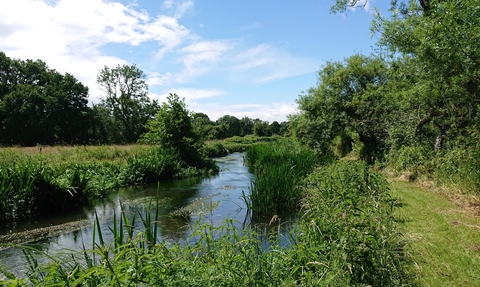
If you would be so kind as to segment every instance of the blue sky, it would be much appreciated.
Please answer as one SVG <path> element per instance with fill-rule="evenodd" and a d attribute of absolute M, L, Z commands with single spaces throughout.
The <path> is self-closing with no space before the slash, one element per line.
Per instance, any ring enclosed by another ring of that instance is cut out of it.
<path fill-rule="evenodd" d="M 157 0 L 17 0 L 0 2 L 0 49 L 9 57 L 19 59 L 40 59 L 59 72 L 72 74 L 89 88 L 91 102 L 97 103 L 102 96 L 95 79 L 100 69 L 106 65 L 112 67 L 118 64 L 136 64 L 148 77 L 150 96 L 161 101 L 170 93 L 176 93 L 186 100 L 189 110 L 206 113 L 213 121 L 226 114 L 241 118 L 245 116 L 270 121 L 285 121 L 288 115 L 296 112 L 295 100 L 302 91 L 317 84 L 316 73 L 326 61 L 339 61 L 355 53 L 370 54 L 377 39 L 371 37 L 369 29 L 374 7 L 386 12 L 390 1 L 382 0 L 370 0 L 364 10 L 350 11 L 344 15 L 332 14 L 328 10 L 335 0 L 305 0 L 299 1 L 275 0 Z"/>

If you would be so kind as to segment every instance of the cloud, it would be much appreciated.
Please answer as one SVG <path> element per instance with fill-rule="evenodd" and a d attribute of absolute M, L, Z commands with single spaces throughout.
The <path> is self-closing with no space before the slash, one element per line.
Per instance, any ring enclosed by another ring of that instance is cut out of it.
<path fill-rule="evenodd" d="M 148 75 L 147 84 L 150 86 L 161 86 L 168 85 L 171 81 L 171 77 L 172 77 L 171 73 L 168 72 L 164 74 L 156 73 L 152 73 Z"/>
<path fill-rule="evenodd" d="M 185 88 L 173 88 L 175 89 L 171 89 L 166 93 L 161 95 L 159 98 L 161 102 L 166 101 L 167 96 L 171 93 L 175 93 L 181 98 L 185 98 L 186 103 L 189 104 L 195 101 L 195 100 L 215 97 L 223 95 L 225 95 L 225 91 L 224 91 L 220 89 L 205 89 Z"/>
<path fill-rule="evenodd" d="M 302 57 L 294 56 L 270 45 L 263 43 L 238 54 L 233 58 L 234 64 L 232 70 L 232 75 L 238 79 L 244 79 L 245 77 L 249 77 L 258 84 L 263 84 L 295 76 L 311 73 L 317 70 L 319 66 L 319 62 L 316 60 Z"/>
<path fill-rule="evenodd" d="M 287 116 L 298 112 L 297 103 L 278 102 L 267 105 L 265 104 L 238 104 L 226 105 L 210 103 L 208 104 L 204 104 L 196 102 L 189 103 L 189 109 L 207 114 L 211 120 L 216 120 L 225 115 L 235 116 L 240 119 L 244 117 L 248 117 L 254 119 L 258 118 L 265 121 L 271 122 L 275 121 L 279 122 L 287 121 Z"/>
<path fill-rule="evenodd" d="M 45 62 L 51 67 L 63 73 L 70 72 L 82 82 L 90 87 L 91 95 L 95 85 L 95 78 L 101 68 L 105 65 L 111 66 L 127 62 L 122 59 L 102 53 L 102 47 L 108 44 L 123 44 L 135 46 L 148 42 L 155 42 L 159 44 L 161 53 L 165 53 L 182 43 L 189 35 L 189 30 L 179 24 L 176 18 L 164 15 L 153 18 L 145 12 L 137 10 L 135 6 L 126 6 L 116 2 L 97 0 L 86 0 L 82 1 L 72 0 L 45 1 L 35 0 L 17 0 L 13 1 L 1 1 L 0 6 L 0 50 L 6 53 L 8 57 L 24 59 L 40 59 Z"/>
<path fill-rule="evenodd" d="M 374 0 L 351 0 L 349 4 L 348 5 L 348 9 L 352 11 L 354 11 L 358 9 L 362 9 L 368 12 L 370 11 L 371 3 Z"/>
<path fill-rule="evenodd" d="M 182 60 L 184 67 L 183 71 L 177 74 L 175 81 L 179 83 L 184 83 L 192 78 L 200 76 L 213 68 L 213 64 L 225 59 L 223 59 L 224 54 L 232 48 L 232 43 L 227 40 L 218 40 L 216 41 L 199 41 L 191 44 L 181 49 L 180 52 L 183 55 Z"/>
<path fill-rule="evenodd" d="M 162 5 L 162 9 L 163 8 L 168 11 L 173 11 L 175 19 L 176 18 L 177 19 L 181 18 L 184 14 L 193 8 L 194 4 L 195 3 L 191 0 L 176 0 L 178 1 L 172 0 L 165 0 Z"/>

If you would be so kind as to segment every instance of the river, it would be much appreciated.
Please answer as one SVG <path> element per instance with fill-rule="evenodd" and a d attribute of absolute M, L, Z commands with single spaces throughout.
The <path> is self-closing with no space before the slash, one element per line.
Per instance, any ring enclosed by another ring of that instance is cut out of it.
<path fill-rule="evenodd" d="M 159 205 L 159 240 L 178 242 L 188 240 L 191 230 L 189 226 L 194 222 L 207 222 L 218 226 L 227 218 L 233 219 L 239 228 L 250 223 L 246 207 L 242 197 L 243 192 L 248 195 L 251 182 L 254 177 L 244 162 L 243 153 L 235 153 L 224 157 L 215 159 L 220 168 L 220 172 L 216 175 L 205 178 L 193 178 L 178 180 L 152 185 L 120 189 L 115 195 L 88 208 L 62 216 L 53 217 L 22 223 L 12 227 L 0 229 L 0 235 L 37 230 L 46 230 L 38 233 L 41 239 L 37 238 L 31 241 L 29 245 L 52 256 L 66 250 L 80 251 L 84 245 L 87 249 L 92 247 L 93 225 L 97 213 L 105 242 L 112 239 L 111 230 L 115 213 L 118 218 L 123 208 L 132 214 L 145 214 L 145 206 L 150 203 Z M 20 248 L 16 247 L 10 247 L 0 251 L 0 263 L 13 269 L 15 274 L 23 274 L 26 268 L 25 259 Z M 137 215 L 137 229 L 142 230 L 141 223 Z"/>

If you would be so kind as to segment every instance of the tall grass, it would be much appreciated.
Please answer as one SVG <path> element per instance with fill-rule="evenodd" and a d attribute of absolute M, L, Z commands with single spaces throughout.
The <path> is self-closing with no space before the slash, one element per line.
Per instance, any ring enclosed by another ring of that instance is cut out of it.
<path fill-rule="evenodd" d="M 313 152 L 307 149 L 296 146 L 292 143 L 286 141 L 275 144 L 259 144 L 251 146 L 245 155 L 249 165 L 253 168 L 256 179 L 252 182 L 249 195 L 244 195 L 247 206 L 255 215 L 262 216 L 272 216 L 276 214 L 290 212 L 298 210 L 299 204 L 302 196 L 301 191 L 298 187 L 300 180 L 313 170 L 314 167 L 324 161 Z"/>
<path fill-rule="evenodd" d="M 203 222 L 193 226 L 192 239 L 181 245 L 157 241 L 154 237 L 158 220 L 155 210 L 156 206 L 152 203 L 143 213 L 131 214 L 122 209 L 122 215 L 116 217 L 113 232 L 115 238 L 113 243 L 104 242 L 98 219 L 95 224 L 97 232 L 94 236 L 95 247 L 91 250 L 85 250 L 79 255 L 68 254 L 62 257 L 51 258 L 52 262 L 44 266 L 37 264 L 34 257 L 29 257 L 31 269 L 26 278 L 18 279 L 6 270 L 2 271 L 5 277 L 0 283 L 9 287 L 18 282 L 39 286 L 266 286 L 410 286 L 411 282 L 404 271 L 405 258 L 402 252 L 402 241 L 391 212 L 396 202 L 388 196 L 388 185 L 383 177 L 373 172 L 363 163 L 346 161 L 317 169 L 298 184 L 305 197 L 302 201 L 302 215 L 289 234 L 267 245 L 263 244 L 261 236 L 252 229 L 237 230 L 232 220 L 227 219 L 223 225 L 217 227 Z M 133 218 L 141 218 L 143 230 L 131 230 Z"/>
<path fill-rule="evenodd" d="M 128 148 L 104 147 L 90 147 L 19 149 L 0 149 L 0 155 L 5 156 L 0 159 L 0 220 L 4 222 L 46 214 L 60 212 L 81 206 L 90 200 L 107 197 L 121 186 L 144 184 L 177 178 L 189 177 L 218 171 L 218 167 L 210 160 L 206 160 L 196 167 L 186 166 L 174 151 L 164 150 L 159 147 L 132 146 Z"/>

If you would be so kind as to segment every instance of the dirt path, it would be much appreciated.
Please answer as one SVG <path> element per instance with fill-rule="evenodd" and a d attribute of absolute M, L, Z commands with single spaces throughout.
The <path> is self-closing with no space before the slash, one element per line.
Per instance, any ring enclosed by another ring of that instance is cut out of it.
<path fill-rule="evenodd" d="M 476 210 L 465 206 L 459 205 L 437 191 L 408 182 L 395 180 L 391 180 L 393 196 L 399 198 L 402 205 L 396 212 L 397 217 L 402 221 L 405 237 L 408 242 L 407 250 L 413 259 L 412 270 L 415 275 L 420 286 L 480 286 L 480 217 Z"/>

